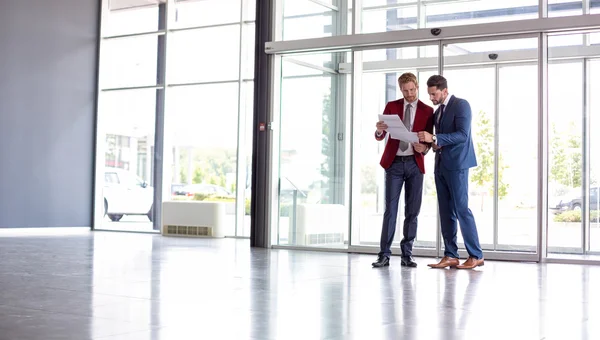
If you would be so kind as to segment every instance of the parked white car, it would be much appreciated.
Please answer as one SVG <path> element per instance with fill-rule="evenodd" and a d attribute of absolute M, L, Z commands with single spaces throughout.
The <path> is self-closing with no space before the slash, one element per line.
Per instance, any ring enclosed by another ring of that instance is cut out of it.
<path fill-rule="evenodd" d="M 104 202 L 104 214 L 108 216 L 111 221 L 117 222 L 125 215 L 146 215 L 152 222 L 152 213 L 154 196 L 153 187 L 141 179 L 132 172 L 118 168 L 105 167 Z"/>

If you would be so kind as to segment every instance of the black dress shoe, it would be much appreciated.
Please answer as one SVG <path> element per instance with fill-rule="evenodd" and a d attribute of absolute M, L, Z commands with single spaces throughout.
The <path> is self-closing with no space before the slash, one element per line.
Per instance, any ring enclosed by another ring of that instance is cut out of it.
<path fill-rule="evenodd" d="M 390 261 L 389 257 L 383 255 L 379 255 L 377 261 L 373 263 L 372 264 L 373 267 L 377 268 L 381 267 L 388 266 Z"/>
<path fill-rule="evenodd" d="M 407 256 L 409 257 L 402 257 L 401 262 L 401 266 L 413 267 L 417 267 L 417 263 L 415 262 L 411 256 Z"/>

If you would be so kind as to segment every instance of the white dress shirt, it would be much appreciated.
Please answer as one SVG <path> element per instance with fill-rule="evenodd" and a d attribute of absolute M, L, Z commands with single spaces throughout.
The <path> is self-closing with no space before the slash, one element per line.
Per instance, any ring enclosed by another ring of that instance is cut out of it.
<path fill-rule="evenodd" d="M 444 105 L 444 112 L 446 109 L 448 104 L 450 99 L 451 99 L 452 95 L 450 94 L 448 94 L 445 100 L 442 104 Z M 443 114 L 443 111 L 442 114 L 439 114 L 438 115 L 437 119 L 438 125 L 441 118 L 441 117 Z"/>
<path fill-rule="evenodd" d="M 411 116 L 410 129 L 408 126 L 407 129 L 412 130 L 412 126 L 414 125 L 414 122 L 416 114 L 416 109 L 418 101 L 418 99 L 410 103 L 408 103 L 405 99 L 404 102 L 404 111 L 402 112 L 406 112 L 406 108 L 409 104 L 411 106 L 410 110 Z M 396 156 L 409 156 L 414 154 L 414 151 L 412 145 L 408 145 L 410 146 L 404 151 L 400 150 L 400 148 L 398 148 Z"/>
<path fill-rule="evenodd" d="M 448 94 L 443 104 L 443 105 L 447 106 L 449 102 L 449 101 L 453 95 L 452 94 Z"/>

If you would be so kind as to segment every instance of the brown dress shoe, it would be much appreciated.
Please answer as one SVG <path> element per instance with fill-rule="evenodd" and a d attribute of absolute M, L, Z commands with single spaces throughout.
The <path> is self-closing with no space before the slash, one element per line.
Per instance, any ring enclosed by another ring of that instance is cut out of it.
<path fill-rule="evenodd" d="M 463 264 L 456 266 L 456 268 L 461 269 L 472 269 L 476 267 L 483 266 L 484 264 L 484 260 L 483 258 L 479 259 L 477 259 L 473 257 L 469 257 Z"/>
<path fill-rule="evenodd" d="M 429 267 L 434 268 L 438 268 L 455 267 L 459 265 L 459 261 L 458 258 L 454 258 L 446 256 L 442 258 L 442 259 L 439 263 L 433 264 L 428 264 Z"/>

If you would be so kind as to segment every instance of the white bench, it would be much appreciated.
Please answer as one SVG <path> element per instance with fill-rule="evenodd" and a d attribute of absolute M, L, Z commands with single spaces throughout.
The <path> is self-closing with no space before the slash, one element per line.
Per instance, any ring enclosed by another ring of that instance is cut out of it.
<path fill-rule="evenodd" d="M 226 203 L 222 202 L 188 201 L 165 201 L 162 206 L 162 225 L 161 234 L 169 236 L 198 237 L 224 237 L 224 233 L 226 220 Z"/>

